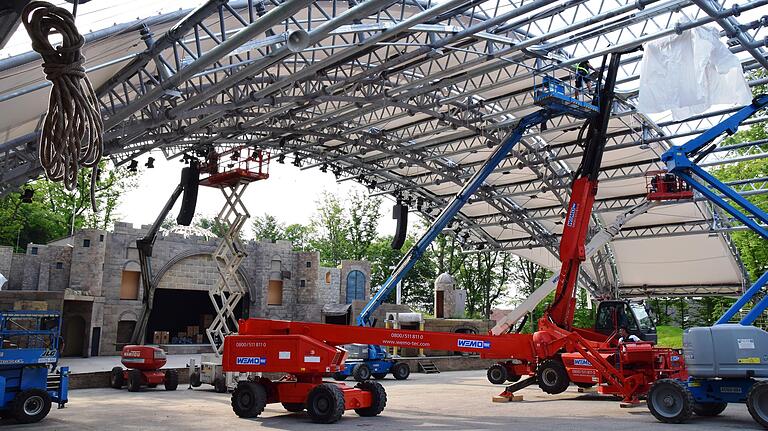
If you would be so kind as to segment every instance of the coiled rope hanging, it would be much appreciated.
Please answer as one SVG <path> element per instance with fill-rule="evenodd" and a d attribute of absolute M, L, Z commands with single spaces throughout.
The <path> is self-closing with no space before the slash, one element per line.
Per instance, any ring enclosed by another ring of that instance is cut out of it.
<path fill-rule="evenodd" d="M 103 150 L 103 124 L 94 90 L 85 73 L 84 58 L 80 52 L 85 40 L 75 26 L 74 17 L 68 10 L 43 1 L 33 1 L 26 6 L 22 13 L 23 23 L 31 39 L 33 49 L 42 56 L 42 64 L 46 79 L 52 82 L 47 112 L 43 123 L 39 145 L 39 158 L 48 180 L 63 181 L 66 188 L 71 191 L 77 187 L 79 169 L 91 167 L 91 202 L 95 212 L 96 208 L 94 192 L 98 166 Z M 49 40 L 50 36 L 57 33 L 62 37 L 62 45 L 54 47 Z"/>

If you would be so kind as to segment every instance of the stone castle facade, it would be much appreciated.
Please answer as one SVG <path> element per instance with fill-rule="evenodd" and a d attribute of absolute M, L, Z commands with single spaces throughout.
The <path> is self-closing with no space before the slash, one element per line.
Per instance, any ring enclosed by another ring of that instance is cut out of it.
<path fill-rule="evenodd" d="M 2 290 L 49 292 L 63 298 L 65 354 L 79 356 L 114 355 L 128 342 L 142 307 L 142 293 L 138 252 L 135 241 L 146 233 L 148 226 L 137 229 L 129 224 L 117 222 L 112 232 L 100 230 L 79 230 L 71 237 L 45 244 L 29 244 L 25 254 L 13 253 L 12 247 L 0 247 L 0 271 L 8 280 Z M 241 316 L 321 322 L 331 315 L 338 321 L 340 310 L 348 315 L 344 318 L 351 323 L 354 311 L 370 297 L 370 264 L 365 261 L 343 261 L 338 268 L 321 267 L 318 252 L 296 252 L 288 241 L 250 241 L 245 244 L 247 256 L 238 271 L 248 294 L 241 307 Z M 215 287 L 220 277 L 211 255 L 220 239 L 171 233 L 157 238 L 151 260 L 152 272 L 159 298 L 164 293 L 175 293 L 176 303 L 165 304 L 156 299 L 153 317 L 157 313 L 166 326 L 182 327 L 195 321 L 196 316 L 186 316 L 195 307 L 203 307 L 209 290 Z M 155 326 L 155 330 L 179 329 Z M 197 301 L 185 304 L 187 296 Z"/>

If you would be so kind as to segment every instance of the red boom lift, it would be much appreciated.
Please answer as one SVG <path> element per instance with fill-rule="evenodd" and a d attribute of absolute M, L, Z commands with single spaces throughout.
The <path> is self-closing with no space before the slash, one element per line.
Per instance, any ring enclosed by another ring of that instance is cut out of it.
<path fill-rule="evenodd" d="M 612 54 L 603 88 L 599 93 L 599 109 L 591 105 L 573 107 L 579 102 L 562 94 L 562 85 L 549 83 L 556 93 L 537 98 L 546 108 L 522 118 L 513 132 L 448 206 L 403 260 L 385 285 L 391 285 L 406 273 L 429 243 L 466 201 L 498 163 L 519 140 L 527 128 L 553 117 L 585 108 L 597 112 L 597 116 L 585 114 L 589 127 L 582 162 L 573 185 L 560 250 L 562 266 L 554 301 L 539 322 L 538 332 L 531 334 L 478 335 L 401 330 L 254 319 L 240 321 L 239 334 L 225 337 L 223 365 L 225 371 L 246 372 L 279 372 L 288 374 L 277 382 L 262 377 L 254 381 L 240 381 L 232 396 L 232 408 L 239 417 L 254 417 L 260 415 L 266 404 L 280 402 L 289 411 L 307 410 L 314 422 L 331 423 L 339 419 L 345 410 L 353 409 L 362 416 L 374 416 L 382 411 L 386 403 L 386 393 L 377 382 L 363 382 L 353 387 L 338 383 L 324 383 L 322 377 L 338 371 L 343 367 L 347 352 L 337 346 L 353 343 L 478 353 L 482 358 L 502 360 L 511 375 L 529 377 L 508 387 L 503 394 L 509 396 L 515 391 L 535 383 L 548 393 L 562 393 L 570 382 L 599 385 L 600 392 L 619 395 L 627 402 L 635 402 L 648 391 L 650 384 L 662 377 L 685 378 L 682 357 L 676 351 L 655 348 L 651 342 L 617 343 L 615 333 L 609 335 L 572 327 L 575 304 L 575 290 L 580 264 L 586 257 L 584 245 L 597 188 L 597 180 L 605 142 L 620 54 Z M 389 293 L 382 287 L 361 314 L 370 312 Z"/>

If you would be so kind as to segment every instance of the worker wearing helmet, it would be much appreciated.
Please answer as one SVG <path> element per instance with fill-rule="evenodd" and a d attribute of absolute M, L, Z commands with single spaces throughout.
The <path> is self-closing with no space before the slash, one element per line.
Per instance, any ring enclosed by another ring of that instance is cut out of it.
<path fill-rule="evenodd" d="M 630 334 L 627 327 L 626 326 L 622 326 L 619 331 L 620 338 L 618 340 L 619 343 L 632 342 L 641 342 L 640 338 L 633 334 Z"/>

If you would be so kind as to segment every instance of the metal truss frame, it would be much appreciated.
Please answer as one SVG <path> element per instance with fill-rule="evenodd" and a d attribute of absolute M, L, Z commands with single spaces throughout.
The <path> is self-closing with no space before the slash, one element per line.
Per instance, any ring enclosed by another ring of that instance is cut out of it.
<path fill-rule="evenodd" d="M 427 219 L 434 218 L 450 197 L 477 168 L 523 114 L 532 110 L 531 88 L 535 74 L 547 71 L 566 78 L 573 64 L 705 24 L 718 25 L 747 72 L 767 64 L 765 48 L 766 22 L 739 23 L 737 15 L 768 4 L 768 0 L 750 0 L 726 7 L 711 0 L 540 0 L 448 1 L 410 0 L 361 1 L 357 0 L 208 0 L 198 8 L 119 26 L 86 36 L 93 44 L 107 37 L 133 37 L 147 48 L 131 58 L 96 90 L 105 120 L 105 153 L 119 166 L 151 150 L 161 150 L 170 159 L 209 146 L 223 148 L 251 143 L 272 150 L 275 159 L 290 157 L 295 165 L 333 171 L 340 181 L 357 181 L 369 186 L 372 195 L 384 194 L 408 202 Z M 542 247 L 557 255 L 557 235 L 548 226 L 559 221 L 573 171 L 582 153 L 573 136 L 581 121 L 562 116 L 542 129 L 534 128 L 493 173 L 503 179 L 484 185 L 471 203 L 487 203 L 487 216 L 460 214 L 447 230 L 462 236 L 468 249 L 518 250 Z M 657 157 L 676 140 L 697 135 L 729 112 L 716 112 L 679 122 L 657 123 L 634 111 L 635 91 L 623 95 L 616 105 L 607 152 L 645 147 L 648 158 L 603 166 L 600 182 L 623 181 L 662 168 Z M 0 195 L 6 194 L 40 173 L 33 132 L 0 143 Z M 700 221 L 623 230 L 620 239 L 729 231 L 740 228 L 702 204 Z M 622 290 L 610 245 L 593 258 L 590 274 L 583 273 L 582 281 L 599 297 Z M 764 141 L 719 149 L 702 165 L 712 167 L 766 156 Z M 628 208 L 643 198 L 637 194 L 598 200 L 594 222 L 599 227 L 599 213 Z M 310 47 L 300 52 L 292 52 L 285 43 L 263 44 L 290 30 L 307 32 Z M 623 60 L 619 82 L 630 87 L 637 81 L 641 54 Z M 504 241 L 488 233 L 488 228 L 515 225 L 527 236 Z M 0 60 L 0 75 L 38 59 L 31 54 Z M 38 90 L 46 84 L 34 82 L 0 95 L 0 103 Z M 745 195 L 763 193 L 766 178 L 754 178 L 740 184 Z M 125 58 L 87 66 L 94 71 Z M 550 204 L 538 203 L 545 195 Z M 765 116 L 750 121 L 764 123 Z"/>

